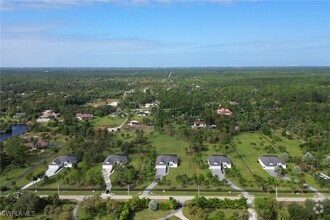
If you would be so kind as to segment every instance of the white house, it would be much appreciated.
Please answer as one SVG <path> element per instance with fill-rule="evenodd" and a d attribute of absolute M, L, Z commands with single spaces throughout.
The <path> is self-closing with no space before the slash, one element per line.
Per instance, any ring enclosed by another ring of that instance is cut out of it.
<path fill-rule="evenodd" d="M 64 156 L 60 156 L 53 160 L 48 166 L 49 169 L 55 170 L 59 170 L 60 168 L 67 167 L 71 168 L 73 165 L 73 164 L 77 163 L 78 159 L 77 156 L 73 155 L 68 155 Z"/>
<path fill-rule="evenodd" d="M 274 169 L 278 166 L 282 166 L 285 170 L 286 169 L 286 165 L 284 161 L 281 160 L 281 159 L 274 155 L 264 155 L 258 159 L 258 161 L 262 167 L 263 169 L 268 170 L 276 170 Z"/>
<path fill-rule="evenodd" d="M 156 167 L 155 165 L 156 171 L 156 178 L 162 179 L 161 178 L 168 174 L 170 166 L 172 168 L 176 168 L 178 165 L 178 157 L 175 155 L 161 155 L 156 158 Z"/>
<path fill-rule="evenodd" d="M 225 156 L 221 155 L 218 155 L 214 156 L 209 156 L 207 161 L 209 165 L 210 169 L 216 169 L 231 168 L 232 166 L 232 164 L 230 160 Z"/>
<path fill-rule="evenodd" d="M 157 157 L 156 162 L 156 168 L 173 167 L 177 167 L 178 165 L 178 159 L 176 155 L 161 155 Z"/>
<path fill-rule="evenodd" d="M 51 119 L 53 118 L 57 118 L 60 114 L 61 113 L 56 113 L 51 110 L 45 110 L 41 116 L 40 115 L 36 121 L 39 122 L 47 122 Z"/>
<path fill-rule="evenodd" d="M 147 108 L 158 107 L 158 104 L 154 103 L 146 103 L 145 106 Z"/>
<path fill-rule="evenodd" d="M 195 129 L 206 128 L 206 123 L 203 121 L 199 119 L 195 121 L 194 121 L 192 126 L 191 127 Z"/>
<path fill-rule="evenodd" d="M 129 122 L 128 125 L 129 126 L 134 127 L 135 126 L 139 126 L 140 122 L 136 121 L 137 120 L 133 120 Z"/>
<path fill-rule="evenodd" d="M 112 171 L 113 167 L 115 164 L 119 164 L 123 166 L 125 166 L 128 160 L 128 156 L 124 154 L 112 154 L 114 155 L 109 155 L 104 161 L 102 165 L 102 169 L 104 169 Z"/>
<path fill-rule="evenodd" d="M 144 110 L 140 110 L 137 114 L 138 117 L 143 117 L 148 115 L 149 113 L 150 115 L 150 111 Z"/>
<path fill-rule="evenodd" d="M 76 113 L 76 118 L 79 120 L 85 120 L 85 119 L 89 120 L 93 119 L 94 115 L 93 117 L 93 114 L 88 114 Z"/>
<path fill-rule="evenodd" d="M 107 105 L 109 105 L 113 107 L 116 107 L 121 103 L 117 102 L 112 102 Z"/>

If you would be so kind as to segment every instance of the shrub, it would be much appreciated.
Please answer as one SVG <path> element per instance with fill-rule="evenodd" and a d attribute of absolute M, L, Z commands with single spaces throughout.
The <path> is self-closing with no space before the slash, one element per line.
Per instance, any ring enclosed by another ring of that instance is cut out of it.
<path fill-rule="evenodd" d="M 149 202 L 148 208 L 152 211 L 157 211 L 158 207 L 158 205 L 156 201 L 152 200 Z"/>

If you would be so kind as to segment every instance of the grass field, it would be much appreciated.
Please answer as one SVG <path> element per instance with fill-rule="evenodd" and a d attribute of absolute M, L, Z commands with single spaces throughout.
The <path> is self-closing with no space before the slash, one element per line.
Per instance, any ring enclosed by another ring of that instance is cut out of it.
<path fill-rule="evenodd" d="M 240 214 L 247 213 L 247 210 L 245 209 L 204 209 L 204 210 L 208 215 L 208 219 L 213 220 L 218 220 L 215 215 L 219 211 L 223 212 L 226 218 L 227 218 L 233 215 L 234 212 L 236 212 Z M 194 215 L 189 214 L 189 212 L 188 207 L 184 207 L 183 210 L 183 212 L 184 216 L 190 220 L 198 220 L 198 218 Z"/>
<path fill-rule="evenodd" d="M 124 122 L 126 118 L 122 117 L 111 117 L 111 115 L 107 115 L 109 116 L 101 117 L 95 116 L 93 120 L 95 127 L 102 126 L 111 127 L 115 127 L 119 126 Z"/>
<path fill-rule="evenodd" d="M 152 220 L 155 219 L 155 220 L 160 218 L 163 217 L 164 217 L 172 212 L 171 210 L 167 211 L 165 211 L 159 210 L 154 212 L 148 209 L 147 209 L 133 213 L 129 219 L 132 220 L 144 220 L 148 219 Z"/>

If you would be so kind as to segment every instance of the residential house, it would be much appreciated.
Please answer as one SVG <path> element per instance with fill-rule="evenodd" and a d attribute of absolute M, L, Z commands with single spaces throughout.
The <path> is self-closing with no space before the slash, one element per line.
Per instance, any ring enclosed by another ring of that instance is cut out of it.
<path fill-rule="evenodd" d="M 76 118 L 79 120 L 89 120 L 93 119 L 94 115 L 93 117 L 93 114 L 88 114 L 76 113 Z"/>
<path fill-rule="evenodd" d="M 107 105 L 109 105 L 113 107 L 116 107 L 121 103 L 117 102 L 112 102 Z"/>
<path fill-rule="evenodd" d="M 117 112 L 114 112 L 110 115 L 113 117 L 124 117 L 125 114 L 124 113 L 120 111 L 115 111 Z"/>
<path fill-rule="evenodd" d="M 137 120 L 133 120 L 129 122 L 128 125 L 128 126 L 135 127 L 140 125 L 140 122 L 136 121 Z"/>
<path fill-rule="evenodd" d="M 146 116 L 151 112 L 148 111 L 142 110 L 138 112 L 137 115 L 138 117 L 142 117 Z"/>
<path fill-rule="evenodd" d="M 39 116 L 39 118 L 35 121 L 40 122 L 47 122 L 52 119 L 55 118 L 56 118 L 61 114 L 59 113 L 55 113 L 54 111 L 50 110 L 45 110 L 41 116 Z"/>
<path fill-rule="evenodd" d="M 276 156 L 274 155 L 264 155 L 258 159 L 258 161 L 262 167 L 263 169 L 268 170 L 276 170 L 274 169 L 278 166 L 282 166 L 282 168 L 286 169 L 286 163 L 282 160 Z"/>
<path fill-rule="evenodd" d="M 232 164 L 230 160 L 226 156 L 222 155 L 216 155 L 214 156 L 208 156 L 208 160 L 207 161 L 209 165 L 210 169 L 217 169 L 230 168 L 232 167 Z"/>
<path fill-rule="evenodd" d="M 195 129 L 206 128 L 206 123 L 203 121 L 199 119 L 195 121 L 194 121 L 192 126 L 191 127 Z"/>
<path fill-rule="evenodd" d="M 114 155 L 109 155 L 104 161 L 102 165 L 102 169 L 104 169 L 112 171 L 114 165 L 119 164 L 123 166 L 125 166 L 128 160 L 128 156 L 124 154 L 112 154 Z"/>
<path fill-rule="evenodd" d="M 156 158 L 156 168 L 174 167 L 177 167 L 178 165 L 178 157 L 175 155 L 161 155 Z"/>
<path fill-rule="evenodd" d="M 221 108 L 219 109 L 217 109 L 217 114 L 229 116 L 233 115 L 232 114 L 232 113 L 229 109 Z"/>
<path fill-rule="evenodd" d="M 110 132 L 115 132 L 120 131 L 120 128 L 119 127 L 116 127 L 112 128 L 107 128 L 107 131 Z"/>
<path fill-rule="evenodd" d="M 158 104 L 154 103 L 146 103 L 145 106 L 147 108 L 158 107 Z"/>
<path fill-rule="evenodd" d="M 50 143 L 48 141 L 44 140 L 39 140 L 35 145 L 37 149 L 40 149 L 49 147 Z"/>
<path fill-rule="evenodd" d="M 68 167 L 70 168 L 75 164 L 78 162 L 78 157 L 74 155 L 68 155 L 64 156 L 60 156 L 53 160 L 48 166 L 48 168 L 54 170 L 58 170 L 64 167 Z"/>
<path fill-rule="evenodd" d="M 13 117 L 17 119 L 23 118 L 26 117 L 26 113 L 24 112 L 22 113 L 15 113 Z"/>

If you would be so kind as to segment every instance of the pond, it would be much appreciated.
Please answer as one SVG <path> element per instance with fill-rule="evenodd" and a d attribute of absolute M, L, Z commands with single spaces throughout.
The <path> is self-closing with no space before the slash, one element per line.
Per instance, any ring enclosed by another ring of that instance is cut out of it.
<path fill-rule="evenodd" d="M 13 124 L 12 127 L 12 131 L 7 133 L 0 134 L 0 141 L 4 141 L 9 138 L 15 136 L 21 135 L 23 133 L 27 130 L 27 125 L 25 124 Z"/>

